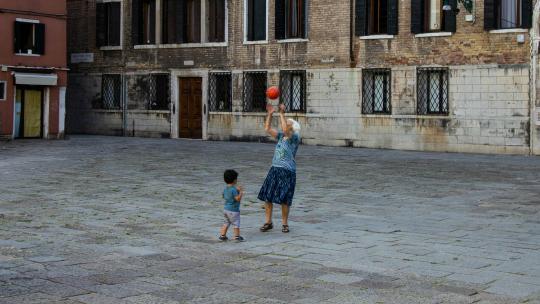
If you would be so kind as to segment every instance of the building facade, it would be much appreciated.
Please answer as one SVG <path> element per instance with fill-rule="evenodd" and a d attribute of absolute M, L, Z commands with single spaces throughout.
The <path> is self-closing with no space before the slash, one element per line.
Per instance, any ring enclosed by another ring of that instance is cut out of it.
<path fill-rule="evenodd" d="M 531 152 L 537 136 L 532 79 L 531 53 L 533 16 L 532 0 L 479 0 L 460 3 L 454 0 L 360 0 L 338 1 L 306 0 L 113 0 L 90 1 L 70 0 L 68 30 L 75 33 L 69 40 L 70 66 L 70 89 L 68 93 L 68 131 L 76 133 L 208 139 L 266 141 L 263 125 L 266 87 L 275 85 L 281 88 L 280 102 L 286 105 L 290 116 L 302 123 L 303 144 L 311 144 L 434 151 L 526 154 Z"/>
<path fill-rule="evenodd" d="M 67 85 L 67 57 L 66 34 L 67 14 L 65 1 L 54 1 L 50 2 L 25 0 L 12 1 L 8 0 L 0 0 L 0 36 L 6 38 L 4 43 L 0 45 L 0 138 L 4 139 L 23 138 L 64 138 L 65 120 L 65 97 Z"/>

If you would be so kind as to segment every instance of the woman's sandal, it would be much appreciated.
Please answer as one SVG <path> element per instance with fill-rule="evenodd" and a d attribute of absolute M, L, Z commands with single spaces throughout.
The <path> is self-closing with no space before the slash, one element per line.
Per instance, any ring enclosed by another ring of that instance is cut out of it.
<path fill-rule="evenodd" d="M 273 223 L 265 223 L 260 229 L 261 232 L 265 232 L 270 230 L 273 229 Z"/>
<path fill-rule="evenodd" d="M 289 226 L 287 225 L 283 225 L 282 227 L 282 231 L 283 233 L 287 233 L 291 230 L 289 230 Z"/>

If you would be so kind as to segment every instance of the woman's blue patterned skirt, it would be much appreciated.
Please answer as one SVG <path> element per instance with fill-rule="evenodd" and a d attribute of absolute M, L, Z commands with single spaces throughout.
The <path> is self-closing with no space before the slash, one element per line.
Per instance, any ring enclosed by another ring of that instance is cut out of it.
<path fill-rule="evenodd" d="M 262 186 L 257 198 L 265 202 L 270 202 L 276 204 L 286 204 L 291 207 L 295 190 L 296 178 L 296 172 L 284 168 L 272 166 Z"/>

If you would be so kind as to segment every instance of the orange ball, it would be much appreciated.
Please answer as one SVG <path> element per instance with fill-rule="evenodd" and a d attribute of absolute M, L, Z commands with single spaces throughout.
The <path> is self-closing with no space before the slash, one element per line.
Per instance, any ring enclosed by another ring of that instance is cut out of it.
<path fill-rule="evenodd" d="M 280 97 L 280 91 L 278 87 L 274 86 L 271 87 L 269 87 L 266 92 L 266 95 L 269 99 L 274 100 Z"/>

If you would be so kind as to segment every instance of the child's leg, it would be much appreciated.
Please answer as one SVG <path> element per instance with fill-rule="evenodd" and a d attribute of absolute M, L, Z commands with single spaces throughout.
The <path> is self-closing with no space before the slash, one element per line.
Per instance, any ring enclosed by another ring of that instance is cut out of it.
<path fill-rule="evenodd" d="M 230 224 L 227 223 L 223 225 L 220 231 L 220 235 L 223 236 L 225 236 L 227 233 L 228 229 L 230 225 Z"/>
<path fill-rule="evenodd" d="M 240 236 L 240 228 L 233 228 L 234 234 L 235 238 L 236 237 Z"/>

